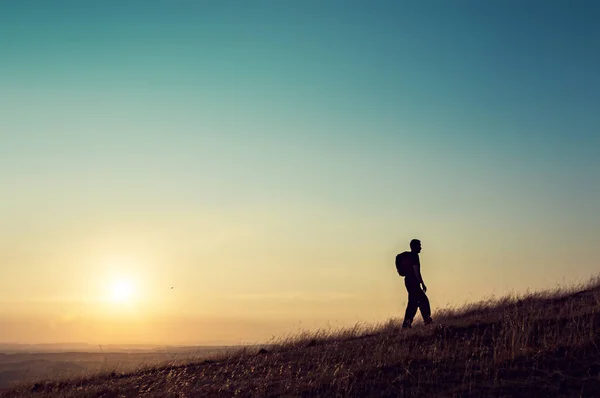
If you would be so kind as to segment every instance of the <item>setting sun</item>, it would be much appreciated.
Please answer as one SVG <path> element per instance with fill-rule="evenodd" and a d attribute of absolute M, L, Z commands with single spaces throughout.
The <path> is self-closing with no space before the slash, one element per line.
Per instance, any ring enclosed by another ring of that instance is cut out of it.
<path fill-rule="evenodd" d="M 112 301 L 117 302 L 126 302 L 130 301 L 133 297 L 134 293 L 134 288 L 133 284 L 128 280 L 123 279 L 114 281 L 110 287 L 109 296 Z"/>

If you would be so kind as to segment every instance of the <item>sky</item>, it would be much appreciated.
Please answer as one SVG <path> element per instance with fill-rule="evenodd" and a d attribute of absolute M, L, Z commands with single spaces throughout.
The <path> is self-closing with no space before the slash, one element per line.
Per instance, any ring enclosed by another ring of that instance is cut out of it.
<path fill-rule="evenodd" d="M 383 321 L 402 316 L 408 298 L 393 261 L 414 237 L 422 240 L 422 272 L 434 311 L 484 299 L 584 282 L 597 273 L 600 256 L 600 24 L 600 4 L 594 1 L 241 1 L 0 1 L 0 341 L 19 343 L 86 342 L 90 343 L 229 344 L 260 342 L 301 331 Z"/>

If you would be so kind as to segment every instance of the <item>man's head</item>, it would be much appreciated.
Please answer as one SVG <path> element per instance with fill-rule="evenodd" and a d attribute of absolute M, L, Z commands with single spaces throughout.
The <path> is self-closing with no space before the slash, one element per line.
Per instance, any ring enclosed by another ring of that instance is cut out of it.
<path fill-rule="evenodd" d="M 417 239 L 413 239 L 410 243 L 410 248 L 412 252 L 416 253 L 420 253 L 421 251 L 421 241 Z"/>

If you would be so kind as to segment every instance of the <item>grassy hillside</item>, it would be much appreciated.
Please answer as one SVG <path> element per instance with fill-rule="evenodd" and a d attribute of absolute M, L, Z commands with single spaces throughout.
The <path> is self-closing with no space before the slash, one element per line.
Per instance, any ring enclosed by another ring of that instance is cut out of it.
<path fill-rule="evenodd" d="M 408 396 L 470 397 L 491 396 L 516 397 L 600 397 L 600 281 L 597 277 L 588 285 L 567 290 L 539 293 L 524 297 L 510 297 L 435 314 L 437 324 L 433 326 L 417 326 L 411 331 L 401 330 L 397 319 L 379 327 L 358 327 L 333 333 L 320 333 L 299 336 L 271 347 L 246 349 L 234 354 L 198 363 L 176 366 L 165 366 L 128 373 L 115 372 L 83 379 L 43 382 L 10 391 L 2 395 L 8 397 L 115 397 L 142 396 L 146 397 L 265 396 Z"/>

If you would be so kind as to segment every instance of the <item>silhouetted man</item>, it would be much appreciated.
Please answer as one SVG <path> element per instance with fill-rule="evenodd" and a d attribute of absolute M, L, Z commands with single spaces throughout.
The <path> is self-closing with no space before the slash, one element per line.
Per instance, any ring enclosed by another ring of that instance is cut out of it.
<path fill-rule="evenodd" d="M 403 324 L 403 328 L 411 328 L 412 323 L 418 307 L 426 325 L 432 323 L 430 304 L 426 292 L 427 288 L 423 280 L 420 270 L 420 265 L 419 254 L 421 251 L 421 242 L 417 239 L 413 239 L 410 243 L 411 252 L 404 252 L 398 255 L 396 259 L 396 264 L 399 274 L 405 278 L 405 285 L 408 292 L 408 301 Z"/>

